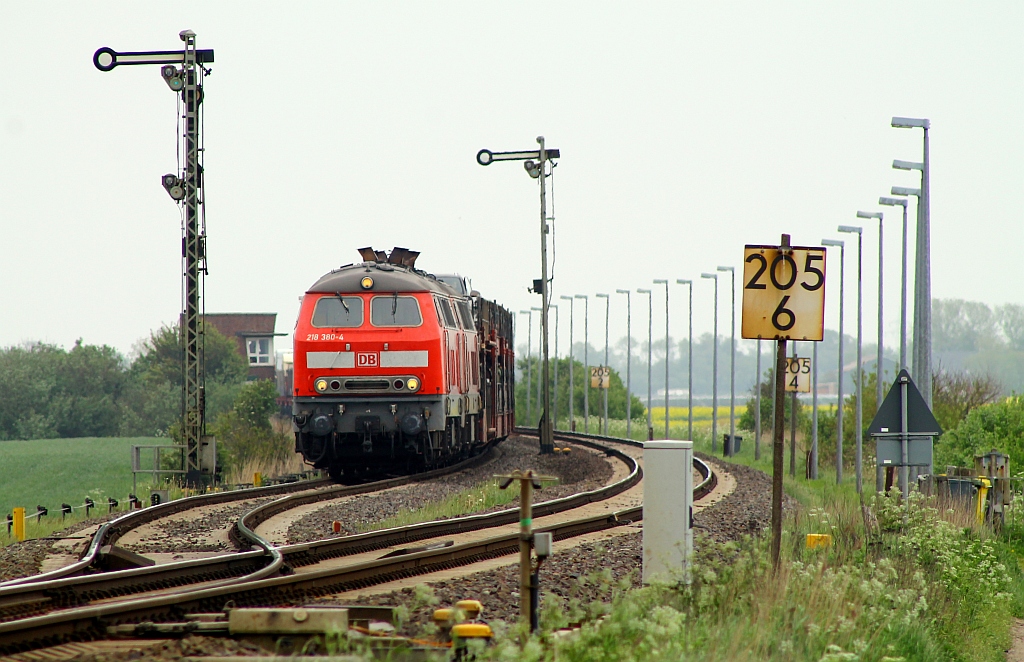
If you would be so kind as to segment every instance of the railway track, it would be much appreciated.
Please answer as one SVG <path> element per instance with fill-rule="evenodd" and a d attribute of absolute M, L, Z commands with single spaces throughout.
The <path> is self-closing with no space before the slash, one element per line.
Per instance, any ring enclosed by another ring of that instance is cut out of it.
<path fill-rule="evenodd" d="M 396 487 L 466 469 L 485 461 L 493 447 L 487 447 L 482 453 L 459 463 L 426 472 L 351 485 L 338 485 L 328 478 L 280 483 L 275 485 L 222 492 L 213 492 L 179 499 L 133 511 L 104 524 L 94 534 L 86 551 L 77 562 L 52 571 L 0 582 L 0 596 L 11 587 L 50 582 L 101 569 L 106 547 L 112 546 L 129 532 L 150 523 L 195 509 L 292 493 L 306 493 L 310 496 L 321 494 L 324 500 L 367 493 Z M 248 540 L 269 553 L 270 544 L 257 538 Z"/>
<path fill-rule="evenodd" d="M 295 545 L 271 546 L 253 532 L 260 522 L 286 509 L 331 498 L 324 490 L 289 495 L 249 511 L 237 522 L 237 535 L 260 549 L 222 556 L 104 574 L 63 578 L 0 588 L 0 631 L 0 653 L 10 653 L 71 639 L 88 639 L 105 636 L 108 625 L 172 620 L 186 613 L 221 611 L 228 602 L 238 606 L 301 603 L 309 599 L 508 555 L 518 550 L 518 532 L 507 531 L 461 543 L 439 539 L 518 523 L 517 509 L 450 519 Z M 594 448 L 626 464 L 629 475 L 607 486 L 535 505 L 534 518 L 568 512 L 624 492 L 641 482 L 642 470 L 634 458 L 613 446 L 641 446 L 640 442 L 578 434 L 558 433 L 557 439 Z M 550 531 L 558 541 L 642 519 L 642 505 L 603 514 L 580 517 L 538 527 L 537 531 Z M 378 558 L 352 559 L 352 563 L 338 563 L 336 559 L 423 541 L 434 541 L 417 549 L 407 549 Z M 715 476 L 705 463 L 694 460 L 703 479 L 694 491 L 697 498 L 714 488 Z M 146 590 L 150 595 L 123 598 Z"/>

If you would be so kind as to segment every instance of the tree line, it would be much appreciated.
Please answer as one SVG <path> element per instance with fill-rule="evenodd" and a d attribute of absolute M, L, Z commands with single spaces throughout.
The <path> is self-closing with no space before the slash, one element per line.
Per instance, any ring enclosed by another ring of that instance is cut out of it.
<path fill-rule="evenodd" d="M 79 339 L 70 350 L 46 343 L 33 343 L 0 349 L 0 440 L 95 437 L 134 436 L 181 438 L 182 349 L 177 326 L 162 326 L 141 342 L 133 361 L 108 345 L 86 345 Z M 242 467 L 251 461 L 272 463 L 283 461 L 294 453 L 289 435 L 270 423 L 276 411 L 277 386 L 269 381 L 247 382 L 248 367 L 233 341 L 211 325 L 201 325 L 205 338 L 204 360 L 207 431 L 218 439 L 219 466 Z"/>
<path fill-rule="evenodd" d="M 0 440 L 122 436 L 160 436 L 169 434 L 180 419 L 181 351 L 177 327 L 165 326 L 153 332 L 140 345 L 138 358 L 131 360 L 110 346 L 84 344 L 80 338 L 70 350 L 47 343 L 33 343 L 0 349 Z M 231 409 L 247 375 L 246 361 L 235 351 L 234 342 L 209 325 L 205 328 L 206 384 L 208 421 Z"/>

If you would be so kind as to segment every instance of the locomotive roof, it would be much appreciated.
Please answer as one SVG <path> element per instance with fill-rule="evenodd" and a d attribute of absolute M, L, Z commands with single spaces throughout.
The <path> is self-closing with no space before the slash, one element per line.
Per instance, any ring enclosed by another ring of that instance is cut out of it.
<path fill-rule="evenodd" d="M 427 291 L 440 293 L 450 296 L 461 296 L 452 287 L 438 280 L 431 274 L 401 265 L 382 262 L 362 262 L 341 267 L 324 275 L 307 290 L 311 293 L 324 292 L 335 294 L 340 292 L 353 293 L 365 291 L 396 292 L 416 292 Z M 359 282 L 368 274 L 375 282 L 370 290 L 364 290 Z"/>

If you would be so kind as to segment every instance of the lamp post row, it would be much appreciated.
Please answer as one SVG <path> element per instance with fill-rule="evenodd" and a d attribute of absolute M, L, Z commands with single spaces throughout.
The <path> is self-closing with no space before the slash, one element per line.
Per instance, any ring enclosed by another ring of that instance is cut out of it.
<path fill-rule="evenodd" d="M 914 323 L 914 351 L 913 374 L 927 404 L 931 407 L 931 340 L 929 119 L 893 117 L 891 123 L 894 128 L 923 128 L 923 160 L 919 162 L 893 160 L 893 169 L 921 171 L 920 188 L 892 187 L 890 197 L 879 197 L 879 205 L 902 206 L 903 217 L 901 290 L 900 369 L 906 368 L 907 324 L 908 196 L 917 197 Z M 858 283 L 856 413 L 856 484 L 858 492 L 862 491 L 863 404 L 862 354 L 863 334 L 863 227 L 839 225 L 838 232 L 858 234 Z M 542 312 L 542 356 L 547 359 L 547 310 L 554 306 L 556 313 L 556 362 L 558 326 L 557 305 L 549 304 L 545 236 L 547 229 L 544 182 L 541 175 L 542 285 L 545 305 L 522 313 L 528 315 L 527 416 L 532 418 L 530 391 L 532 310 Z M 840 241 L 824 239 L 822 244 L 840 247 L 840 312 L 837 432 L 837 482 L 842 482 L 844 310 L 845 243 Z M 876 381 L 876 408 L 882 402 L 883 330 L 883 213 L 858 211 L 856 217 L 879 220 L 878 289 Z M 718 271 L 731 273 L 730 438 L 735 434 L 735 268 L 719 266 Z M 703 273 L 700 277 L 715 280 L 712 417 L 712 452 L 716 451 L 717 433 L 718 274 Z M 670 412 L 670 393 L 669 280 L 656 278 L 653 283 L 665 285 L 666 324 L 665 341 L 665 438 L 669 436 Z M 637 289 L 649 297 L 648 379 L 647 417 L 649 438 L 653 438 L 651 411 L 653 347 L 653 292 L 649 289 Z M 631 434 L 631 303 L 629 290 L 615 290 L 627 296 L 627 434 Z M 692 281 L 680 279 L 676 283 L 689 285 L 688 435 L 692 440 Z M 570 302 L 570 359 L 573 355 L 573 298 L 583 299 L 585 303 L 585 366 L 589 374 L 589 301 L 587 295 L 561 296 Z M 813 410 L 812 423 L 811 475 L 817 477 L 817 366 L 815 345 Z M 540 167 L 528 160 L 525 165 L 531 176 L 538 177 L 531 169 L 543 174 L 546 159 L 558 156 L 557 150 L 546 151 L 543 138 L 538 138 Z M 543 400 L 543 412 L 549 408 L 548 363 L 545 359 L 542 375 L 538 374 L 537 401 Z M 508 153 L 497 156 L 483 149 L 477 158 L 480 165 L 487 165 L 493 160 L 518 160 L 527 153 Z M 757 396 L 755 452 L 759 451 L 760 417 L 760 342 L 758 348 L 758 372 L 755 391 Z M 604 366 L 609 363 L 609 335 L 610 295 L 596 294 L 606 300 L 605 347 Z M 584 430 L 589 431 L 589 383 L 584 390 Z M 605 388 L 603 407 L 604 433 L 608 435 L 608 402 Z M 569 397 L 569 420 L 574 421 L 573 399 Z M 554 421 L 545 421 L 542 438 L 546 435 Z M 876 488 L 881 488 L 881 470 L 876 473 Z M 570 360 L 570 391 L 573 387 L 573 364 Z M 557 365 L 555 366 L 555 388 L 557 394 Z M 545 384 L 541 397 L 541 379 Z"/>

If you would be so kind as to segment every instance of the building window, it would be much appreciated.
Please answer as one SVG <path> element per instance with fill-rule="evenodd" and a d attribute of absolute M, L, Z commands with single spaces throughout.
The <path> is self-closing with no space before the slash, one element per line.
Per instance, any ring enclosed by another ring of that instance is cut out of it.
<path fill-rule="evenodd" d="M 249 365 L 273 365 L 273 349 L 272 338 L 248 338 L 246 342 Z"/>

